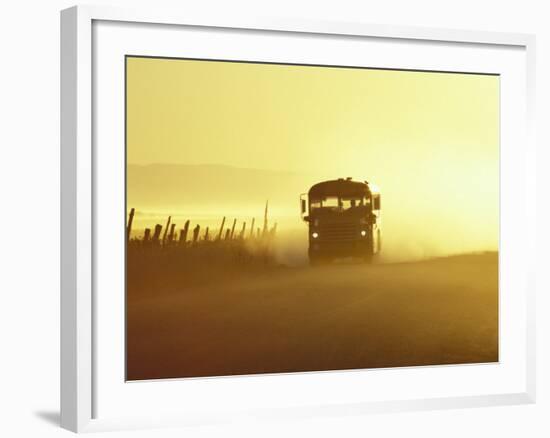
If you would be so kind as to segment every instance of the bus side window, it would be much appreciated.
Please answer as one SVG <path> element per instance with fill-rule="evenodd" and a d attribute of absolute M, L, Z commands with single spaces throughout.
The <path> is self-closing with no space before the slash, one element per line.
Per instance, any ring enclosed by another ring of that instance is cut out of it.
<path fill-rule="evenodd" d="M 380 210 L 380 195 L 378 194 L 373 196 L 373 209 L 376 210 Z"/>

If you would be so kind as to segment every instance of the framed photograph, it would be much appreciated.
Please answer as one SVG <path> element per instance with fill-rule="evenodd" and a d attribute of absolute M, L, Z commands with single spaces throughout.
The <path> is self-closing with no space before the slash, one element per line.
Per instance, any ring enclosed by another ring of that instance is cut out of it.
<path fill-rule="evenodd" d="M 61 424 L 69 430 L 84 431 L 200 424 L 232 421 L 528 403 L 535 401 L 534 334 L 535 149 L 532 136 L 534 36 L 526 35 L 284 19 L 257 19 L 78 6 L 61 12 L 62 228 L 62 388 Z"/>

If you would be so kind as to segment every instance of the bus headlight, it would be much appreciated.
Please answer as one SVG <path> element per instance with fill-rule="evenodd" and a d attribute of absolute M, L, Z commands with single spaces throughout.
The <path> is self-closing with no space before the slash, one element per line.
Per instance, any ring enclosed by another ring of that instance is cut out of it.
<path fill-rule="evenodd" d="M 365 237 L 367 235 L 367 231 L 365 230 L 361 230 L 360 233 L 362 237 Z"/>
<path fill-rule="evenodd" d="M 317 239 L 319 236 L 318 232 L 313 232 L 312 234 L 312 238 L 315 239 Z"/>

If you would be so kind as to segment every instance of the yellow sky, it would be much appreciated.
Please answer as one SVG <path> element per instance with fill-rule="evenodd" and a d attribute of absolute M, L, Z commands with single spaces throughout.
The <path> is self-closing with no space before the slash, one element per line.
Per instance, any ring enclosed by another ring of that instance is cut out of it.
<path fill-rule="evenodd" d="M 385 219 L 402 233 L 407 230 L 444 228 L 445 236 L 452 229 L 456 231 L 455 240 L 462 234 L 475 234 L 480 246 L 495 250 L 498 242 L 499 78 L 494 76 L 279 65 L 142 58 L 127 58 L 127 160 L 131 164 L 172 163 L 197 164 L 221 164 L 239 167 L 313 173 L 331 178 L 346 176 L 371 180 L 381 187 L 387 209 Z"/>

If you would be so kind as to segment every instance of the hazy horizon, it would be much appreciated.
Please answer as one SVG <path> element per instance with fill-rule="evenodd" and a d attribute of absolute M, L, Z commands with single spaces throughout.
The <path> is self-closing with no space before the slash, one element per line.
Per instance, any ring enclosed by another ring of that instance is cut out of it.
<path fill-rule="evenodd" d="M 128 208 L 137 208 L 134 220 L 134 235 L 139 236 L 145 227 L 153 228 L 156 223 L 164 225 L 168 216 L 172 217 L 171 221 L 180 229 L 188 219 L 192 226 L 200 224 L 203 231 L 208 226 L 211 235 L 219 230 L 222 218 L 226 217 L 225 227 L 230 226 L 237 219 L 237 231 L 245 221 L 249 229 L 252 217 L 260 226 L 263 219 L 265 203 L 269 201 L 269 217 L 271 224 L 278 222 L 279 237 L 276 249 L 282 263 L 304 263 L 307 258 L 307 227 L 300 218 L 298 196 L 309 189 L 310 185 L 323 179 L 321 176 L 263 169 L 246 169 L 220 164 L 189 165 L 170 163 L 157 163 L 146 165 L 128 164 L 128 182 L 135 185 L 134 178 L 138 179 L 141 188 L 129 191 Z M 402 231 L 403 218 L 394 219 L 392 214 L 398 203 L 385 197 L 384 187 L 381 187 L 383 208 L 382 221 L 384 241 L 384 251 L 381 258 L 386 261 L 397 261 L 412 260 L 463 253 L 498 250 L 498 246 L 481 243 L 478 235 L 460 236 L 459 240 L 449 238 L 446 229 L 435 230 L 431 228 L 415 229 L 415 234 L 410 236 Z M 251 182 L 247 190 L 240 191 L 234 188 L 242 183 L 233 172 L 244 173 L 243 180 Z M 215 186 L 203 183 L 211 178 L 212 169 L 217 169 Z M 147 175 L 134 175 L 135 170 L 159 170 Z M 287 176 L 282 183 L 276 184 L 281 174 Z M 348 175 L 334 175 L 324 179 L 332 179 Z M 175 174 L 166 171 L 167 167 L 177 170 Z M 230 173 L 226 175 L 222 170 L 226 170 Z M 443 245 L 436 245 L 439 240 Z"/>

